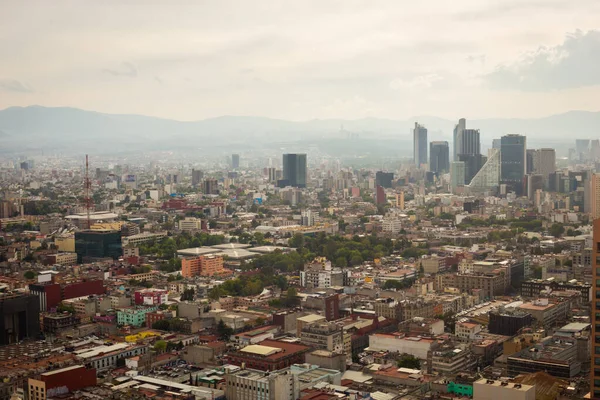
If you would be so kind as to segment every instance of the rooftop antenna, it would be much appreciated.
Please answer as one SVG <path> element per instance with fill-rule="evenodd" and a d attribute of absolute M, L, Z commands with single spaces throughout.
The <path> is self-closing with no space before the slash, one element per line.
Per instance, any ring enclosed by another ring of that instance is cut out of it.
<path fill-rule="evenodd" d="M 89 176 L 89 169 L 88 156 L 86 153 L 85 176 L 84 186 L 85 188 L 85 204 L 86 212 L 87 220 L 86 218 L 87 230 L 91 229 L 91 224 L 90 211 L 92 204 L 92 200 L 90 196 L 91 182 Z"/>

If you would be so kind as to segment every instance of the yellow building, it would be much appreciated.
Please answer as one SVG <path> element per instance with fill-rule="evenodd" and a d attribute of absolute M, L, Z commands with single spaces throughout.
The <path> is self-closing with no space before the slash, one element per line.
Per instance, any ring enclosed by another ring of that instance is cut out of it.
<path fill-rule="evenodd" d="M 63 252 L 70 252 L 74 253 L 75 251 L 75 240 L 74 236 L 58 236 L 54 238 L 54 243 L 57 248 L 58 251 Z"/>

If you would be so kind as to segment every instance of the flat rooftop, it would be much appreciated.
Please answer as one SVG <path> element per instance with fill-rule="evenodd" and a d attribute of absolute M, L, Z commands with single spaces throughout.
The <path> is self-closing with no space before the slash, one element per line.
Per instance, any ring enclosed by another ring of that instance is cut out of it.
<path fill-rule="evenodd" d="M 178 255 L 189 256 L 196 256 L 212 254 L 217 254 L 222 253 L 223 250 L 209 247 L 197 247 L 193 248 L 190 248 L 178 250 L 177 253 Z"/>
<path fill-rule="evenodd" d="M 277 353 L 282 351 L 282 349 L 268 346 L 260 345 L 250 345 L 241 349 L 240 351 L 259 355 L 264 356 L 269 356 Z"/>

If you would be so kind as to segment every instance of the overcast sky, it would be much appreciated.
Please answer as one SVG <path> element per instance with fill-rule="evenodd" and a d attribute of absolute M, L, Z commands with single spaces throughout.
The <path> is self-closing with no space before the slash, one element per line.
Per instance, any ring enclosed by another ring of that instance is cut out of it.
<path fill-rule="evenodd" d="M 179 0 L 9 1 L 0 1 L 0 108 L 19 105 L 69 106 L 110 113 L 132 113 L 187 120 L 226 115 L 256 115 L 289 119 L 382 117 L 400 119 L 424 114 L 448 118 L 537 117 L 573 110 L 600 111 L 600 0 L 408 0 L 374 1 L 292 0 L 183 1 Z"/>

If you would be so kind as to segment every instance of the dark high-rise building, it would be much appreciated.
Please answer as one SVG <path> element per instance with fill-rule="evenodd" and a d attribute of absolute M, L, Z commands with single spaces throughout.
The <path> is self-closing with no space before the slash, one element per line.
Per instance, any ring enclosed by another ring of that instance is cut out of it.
<path fill-rule="evenodd" d="M 518 195 L 523 195 L 523 188 L 524 178 L 526 171 L 526 137 L 522 135 L 511 134 L 501 137 L 501 184 L 506 184 L 509 189 L 513 191 Z"/>
<path fill-rule="evenodd" d="M 485 163 L 488 158 L 480 154 L 459 154 L 458 156 L 460 161 L 464 162 L 465 171 L 465 175 L 464 180 L 465 184 L 469 184 L 473 178 L 482 167 Z"/>
<path fill-rule="evenodd" d="M 449 146 L 447 141 L 432 141 L 430 144 L 430 150 L 429 154 L 430 162 L 430 171 L 440 174 L 449 172 L 450 167 L 449 152 Z"/>
<path fill-rule="evenodd" d="M 203 192 L 204 194 L 215 195 L 219 193 L 218 186 L 218 181 L 215 179 L 206 179 L 203 183 Z"/>
<path fill-rule="evenodd" d="M 600 306 L 600 299 L 598 299 L 598 294 L 600 290 L 600 229 L 600 219 L 593 220 L 593 244 L 592 249 L 593 253 L 592 260 L 593 265 L 592 272 L 592 282 L 594 286 L 592 300 L 591 325 L 592 329 L 591 340 L 595 341 L 591 346 L 591 363 L 590 390 L 592 399 L 600 399 L 600 368 L 596 367 L 600 364 L 600 347 L 595 345 L 596 338 L 600 335 L 600 315 L 594 310 L 598 310 Z"/>
<path fill-rule="evenodd" d="M 89 231 L 75 232 L 75 251 L 77 254 L 77 258 L 79 263 L 83 262 L 84 259 L 109 258 L 117 259 L 122 256 L 121 231 L 99 230 L 87 230 Z"/>
<path fill-rule="evenodd" d="M 303 188 L 306 188 L 307 176 L 307 158 L 306 154 L 283 154 L 283 178 L 282 180 L 286 182 L 288 186 Z"/>
<path fill-rule="evenodd" d="M 235 169 L 239 168 L 240 157 L 239 154 L 232 154 L 231 160 L 232 162 L 232 168 Z"/>
<path fill-rule="evenodd" d="M 526 174 L 530 174 L 534 173 L 534 161 L 536 157 L 536 150 L 534 149 L 527 149 L 526 152 Z"/>
<path fill-rule="evenodd" d="M 530 200 L 534 200 L 537 189 L 542 190 L 544 186 L 544 182 L 542 174 L 527 174 L 527 196 Z"/>
<path fill-rule="evenodd" d="M 463 129 L 459 136 L 459 154 L 480 154 L 480 131 L 475 129 Z"/>
<path fill-rule="evenodd" d="M 194 169 L 192 169 L 192 186 L 196 187 L 202 182 L 204 175 L 203 171 Z"/>
<path fill-rule="evenodd" d="M 506 311 L 494 311 L 489 313 L 489 324 L 488 329 L 490 333 L 508 336 L 515 336 L 524 328 L 531 326 L 533 323 L 533 317 L 528 313 L 516 311 L 512 312 Z"/>
<path fill-rule="evenodd" d="M 393 172 L 389 172 L 377 171 L 376 174 L 376 185 L 379 185 L 385 188 L 391 188 L 394 177 L 394 173 Z"/>
<path fill-rule="evenodd" d="M 0 297 L 0 346 L 17 343 L 25 339 L 37 339 L 40 332 L 40 321 L 39 317 L 40 309 L 39 299 L 35 295 L 11 293 L 2 293 Z"/>
<path fill-rule="evenodd" d="M 427 129 L 415 122 L 415 127 L 413 131 L 413 150 L 414 162 L 417 167 L 419 167 L 423 164 L 428 164 L 427 149 Z"/>

